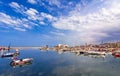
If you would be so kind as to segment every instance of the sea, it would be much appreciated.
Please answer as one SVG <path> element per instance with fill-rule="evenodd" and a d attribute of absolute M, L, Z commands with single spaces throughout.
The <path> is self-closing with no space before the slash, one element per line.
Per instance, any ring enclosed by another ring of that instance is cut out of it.
<path fill-rule="evenodd" d="M 46 51 L 45 51 L 34 49 L 30 50 L 22 50 L 18 51 L 21 53 L 17 56 L 17 59 L 32 58 L 34 58 L 33 59 L 32 63 L 18 66 L 11 66 L 10 64 L 13 60 L 13 58 L 11 57 L 0 58 L 0 76 L 120 76 L 120 58 L 116 58 L 109 54 L 104 57 L 95 57 L 78 55 L 74 53 L 68 52 L 59 52 L 50 50 Z M 12 52 L 16 52 L 14 51 L 9 51 Z M 3 51 L 2 53 L 0 54 L 3 54 Z M 6 52 L 4 52 L 4 53 L 8 53 Z"/>

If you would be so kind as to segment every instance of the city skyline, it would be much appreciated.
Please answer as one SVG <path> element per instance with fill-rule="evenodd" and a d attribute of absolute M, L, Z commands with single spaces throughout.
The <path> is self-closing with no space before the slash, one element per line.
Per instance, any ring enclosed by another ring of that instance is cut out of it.
<path fill-rule="evenodd" d="M 12 43 L 12 45 L 55 45 L 60 43 L 64 44 L 75 45 L 86 43 L 86 42 L 91 43 L 97 43 L 103 41 L 119 40 L 120 26 L 120 1 L 118 0 L 62 0 L 64 1 L 58 0 L 23 0 L 25 1 L 17 0 L 1 0 L 0 3 L 0 44 L 3 45 L 9 45 L 9 43 Z"/>

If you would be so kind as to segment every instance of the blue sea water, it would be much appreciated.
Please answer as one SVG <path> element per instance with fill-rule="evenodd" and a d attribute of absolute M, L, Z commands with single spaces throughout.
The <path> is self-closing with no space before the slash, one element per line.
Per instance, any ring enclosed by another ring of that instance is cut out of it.
<path fill-rule="evenodd" d="M 69 52 L 65 52 L 61 54 L 55 51 L 49 51 L 31 50 L 22 50 L 21 49 L 20 54 L 17 58 L 19 59 L 24 58 L 32 58 L 34 59 L 32 63 L 28 65 L 22 66 L 13 67 L 9 65 L 12 60 L 11 58 L 0 58 L 0 76 L 120 76 L 120 59 L 118 58 L 114 58 L 113 56 L 109 55 L 108 55 L 104 58 L 93 58 L 86 56 L 78 56 L 73 53 Z"/>

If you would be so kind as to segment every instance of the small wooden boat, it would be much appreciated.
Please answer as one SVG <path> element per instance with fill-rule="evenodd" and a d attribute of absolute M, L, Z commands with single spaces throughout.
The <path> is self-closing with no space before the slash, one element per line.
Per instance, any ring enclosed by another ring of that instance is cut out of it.
<path fill-rule="evenodd" d="M 30 64 L 33 62 L 33 58 L 24 58 L 26 59 L 22 59 L 14 60 L 9 64 L 14 67 L 15 66 L 22 66 Z"/>
<path fill-rule="evenodd" d="M 13 57 L 19 55 L 19 52 L 14 52 L 16 53 L 8 53 L 1 55 L 2 58 L 7 57 Z"/>
<path fill-rule="evenodd" d="M 116 58 L 120 57 L 120 52 L 113 52 L 112 55 Z"/>

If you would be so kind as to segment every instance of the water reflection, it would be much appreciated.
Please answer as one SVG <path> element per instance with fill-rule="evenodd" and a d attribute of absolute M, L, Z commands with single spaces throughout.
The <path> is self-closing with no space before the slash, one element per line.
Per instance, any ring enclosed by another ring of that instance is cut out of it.
<path fill-rule="evenodd" d="M 120 60 L 115 58 L 111 54 L 101 55 L 88 54 L 80 53 L 82 54 L 78 53 L 75 53 L 76 56 L 74 56 L 70 57 L 70 61 L 71 60 L 73 64 L 72 65 L 64 66 L 56 67 L 58 68 L 54 69 L 53 73 L 57 76 L 119 76 L 119 74 L 120 74 L 118 70 L 120 70 Z M 62 52 L 64 53 L 59 53 L 61 54 L 68 53 L 66 52 Z"/>
<path fill-rule="evenodd" d="M 97 54 L 92 54 L 80 53 L 75 53 L 75 55 L 80 56 L 85 56 L 93 58 L 105 58 L 106 55 L 104 54 L 100 55 L 102 54 L 96 55 Z"/>
<path fill-rule="evenodd" d="M 23 59 L 28 57 L 33 58 L 34 58 L 34 63 L 30 64 L 30 66 L 27 66 L 26 67 L 27 63 L 24 68 L 21 62 L 21 65 L 11 66 L 14 67 L 18 67 L 16 68 L 12 68 L 7 65 L 11 62 L 11 59 L 0 59 L 1 63 L 0 68 L 1 68 L 0 73 L 1 76 L 34 76 L 119 76 L 120 64 L 120 59 L 116 59 L 111 55 L 105 55 L 105 58 L 97 57 L 98 58 L 91 57 L 87 55 L 75 55 L 77 54 L 66 51 L 68 52 L 59 53 L 56 51 L 49 51 L 31 50 L 22 50 L 24 51 L 20 51 L 20 55 L 16 56 L 18 57 L 15 57 L 19 59 L 16 59 L 20 61 L 21 57 Z M 21 67 L 23 68 L 18 68 Z M 7 63 L 8 61 L 8 64 Z M 29 62 L 28 64 L 29 65 Z"/>
<path fill-rule="evenodd" d="M 92 51 L 69 51 L 57 50 L 58 54 L 62 54 L 68 52 L 74 53 L 75 55 L 80 56 L 85 56 L 93 58 L 104 58 L 108 55 L 111 55 L 115 58 L 120 58 L 120 52 L 119 51 L 117 52 L 106 52 Z"/>

